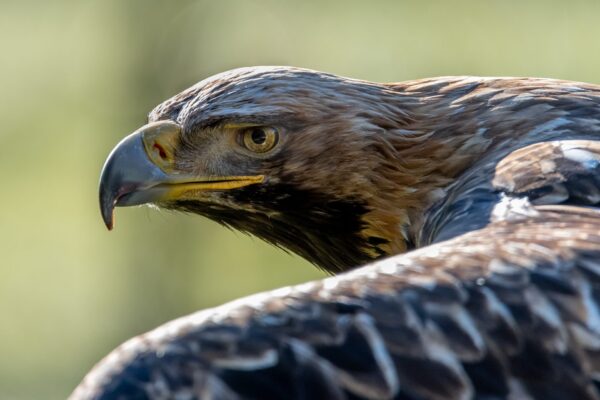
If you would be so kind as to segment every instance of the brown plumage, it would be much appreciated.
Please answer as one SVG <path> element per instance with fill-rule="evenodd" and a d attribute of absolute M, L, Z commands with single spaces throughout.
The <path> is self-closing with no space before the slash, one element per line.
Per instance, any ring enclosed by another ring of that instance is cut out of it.
<path fill-rule="evenodd" d="M 101 182 L 101 207 L 107 225 L 112 226 L 112 207 L 151 202 L 163 207 L 198 213 L 286 248 L 335 273 L 384 258 L 335 277 L 259 295 L 185 317 L 126 342 L 100 363 L 74 392 L 72 399 L 148 398 L 373 399 L 600 399 L 598 390 L 600 335 L 600 210 L 600 86 L 548 79 L 448 77 L 389 84 L 364 82 L 308 70 L 283 67 L 243 68 L 208 78 L 155 108 L 146 126 L 119 145 L 107 161 Z"/>

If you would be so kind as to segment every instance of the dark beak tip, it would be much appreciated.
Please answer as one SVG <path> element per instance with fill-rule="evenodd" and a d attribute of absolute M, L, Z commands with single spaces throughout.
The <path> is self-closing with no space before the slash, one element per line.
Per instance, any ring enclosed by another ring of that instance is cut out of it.
<path fill-rule="evenodd" d="M 106 177 L 103 170 L 102 178 L 100 182 L 99 199 L 99 203 L 101 216 L 105 226 L 109 231 L 113 229 L 114 225 L 114 211 L 117 201 L 118 196 L 113 184 L 110 179 L 105 179 Z M 120 185 L 116 185 L 117 187 Z"/>
<path fill-rule="evenodd" d="M 101 212 L 103 221 L 107 229 L 110 231 L 113 229 L 114 225 L 114 205 L 110 202 L 107 204 L 102 204 L 101 207 Z"/>
<path fill-rule="evenodd" d="M 108 230 L 108 231 L 112 231 L 114 226 L 114 218 L 109 219 L 111 220 L 105 220 L 105 225 Z"/>

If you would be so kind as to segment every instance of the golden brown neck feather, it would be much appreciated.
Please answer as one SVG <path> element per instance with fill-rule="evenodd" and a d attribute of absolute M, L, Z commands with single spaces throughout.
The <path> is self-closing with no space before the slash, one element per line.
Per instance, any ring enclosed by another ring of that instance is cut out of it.
<path fill-rule="evenodd" d="M 379 168 L 373 169 L 373 187 L 369 190 L 377 195 L 370 197 L 368 203 L 371 211 L 364 215 L 365 228 L 362 233 L 365 238 L 376 237 L 387 239 L 388 243 L 378 246 L 387 254 L 396 254 L 417 246 L 418 231 L 421 227 L 424 212 L 445 195 L 444 188 L 453 182 L 457 176 L 471 165 L 490 146 L 484 142 L 474 148 L 465 137 L 455 137 L 453 141 L 440 140 L 433 135 L 422 134 L 409 138 L 405 136 L 391 141 L 396 150 L 393 158 L 381 164 Z M 466 146 L 471 148 L 471 152 L 462 152 Z"/>
<path fill-rule="evenodd" d="M 380 143 L 373 147 L 380 160 L 370 177 L 371 184 L 360 188 L 366 193 L 373 193 L 368 198 L 370 212 L 364 215 L 365 228 L 362 233 L 364 239 L 376 236 L 390 241 L 378 247 L 390 255 L 421 245 L 419 238 L 425 214 L 434 203 L 445 196 L 445 189 L 459 178 L 461 174 L 483 158 L 489 157 L 489 168 L 502 157 L 523 144 L 537 142 L 567 135 L 583 135 L 578 130 L 587 124 L 583 118 L 588 118 L 590 128 L 598 129 L 595 116 L 600 112 L 597 99 L 600 94 L 596 86 L 578 85 L 578 90 L 585 90 L 590 98 L 586 100 L 583 96 L 572 95 L 574 84 L 570 82 L 540 79 L 518 79 L 468 78 L 453 77 L 414 81 L 389 86 L 398 93 L 397 100 L 404 111 L 401 125 L 387 128 L 379 135 L 374 135 L 373 140 Z M 579 113 L 576 124 L 570 117 L 569 108 Z"/>

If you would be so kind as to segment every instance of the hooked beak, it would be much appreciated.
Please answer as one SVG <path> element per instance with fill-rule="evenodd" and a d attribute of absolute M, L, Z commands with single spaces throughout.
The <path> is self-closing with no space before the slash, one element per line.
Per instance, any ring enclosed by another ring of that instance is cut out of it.
<path fill-rule="evenodd" d="M 232 176 L 200 177 L 178 172 L 175 167 L 175 152 L 179 144 L 181 127 L 173 121 L 158 121 L 144 126 L 125 138 L 112 150 L 105 163 L 101 173 L 99 188 L 100 208 L 103 220 L 109 231 L 114 227 L 114 208 L 118 206 L 130 206 L 169 200 L 193 199 L 200 191 L 233 189 L 263 182 L 264 175 L 248 176 Z"/>

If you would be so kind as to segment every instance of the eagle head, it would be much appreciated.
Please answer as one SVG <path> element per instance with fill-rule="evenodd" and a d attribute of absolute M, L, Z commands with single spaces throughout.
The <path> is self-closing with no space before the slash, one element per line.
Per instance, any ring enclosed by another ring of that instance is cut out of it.
<path fill-rule="evenodd" d="M 383 256 L 403 251 L 411 246 L 408 231 L 411 210 L 417 202 L 419 177 L 393 141 L 396 132 L 411 123 L 410 109 L 400 92 L 389 85 L 366 82 L 309 70 L 285 67 L 256 67 L 232 70 L 206 79 L 157 106 L 149 115 L 149 122 L 117 145 L 105 162 L 100 182 L 101 213 L 108 228 L 112 228 L 114 207 L 151 203 L 162 208 L 199 214 L 233 228 L 253 234 L 269 242 L 292 251 L 330 272 L 338 272 Z"/>

